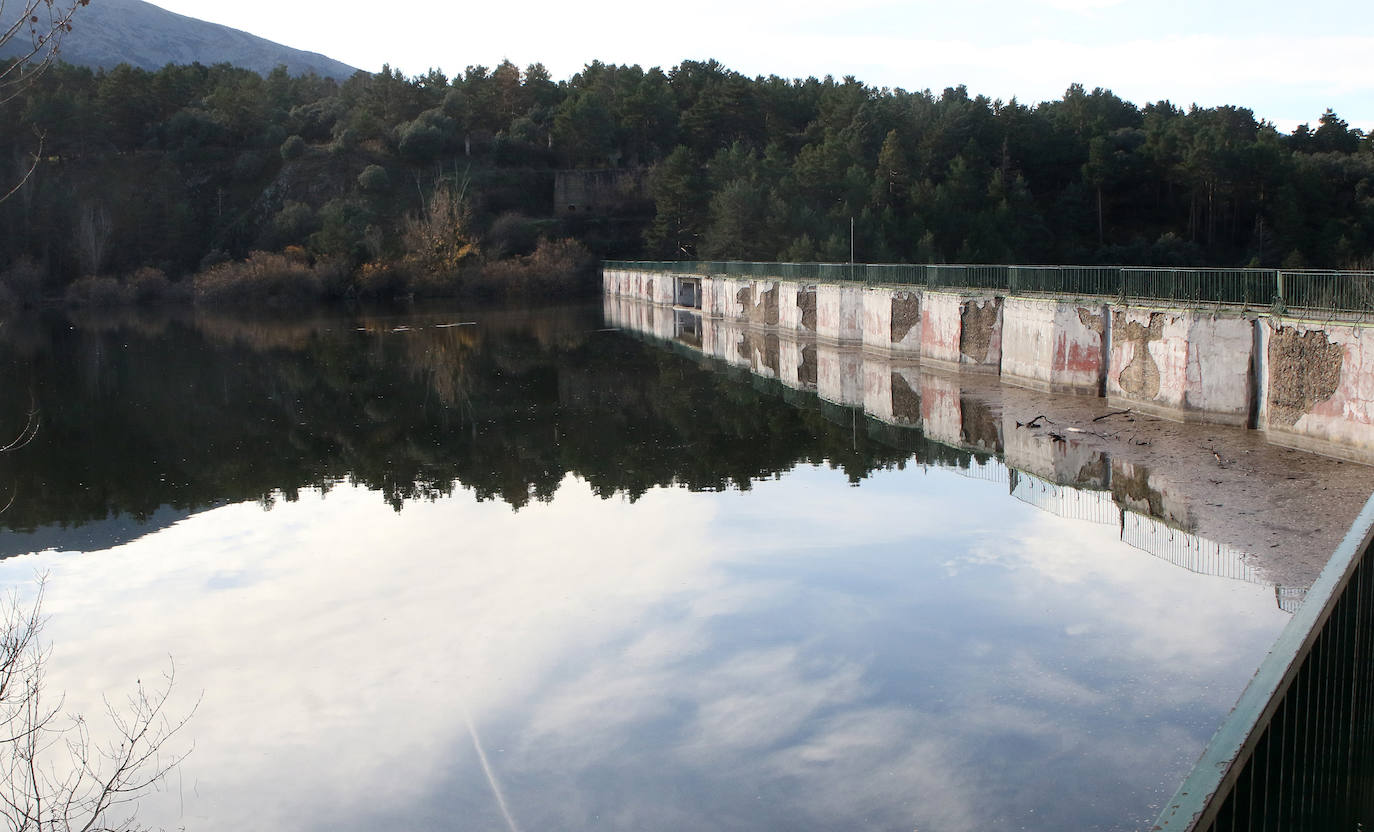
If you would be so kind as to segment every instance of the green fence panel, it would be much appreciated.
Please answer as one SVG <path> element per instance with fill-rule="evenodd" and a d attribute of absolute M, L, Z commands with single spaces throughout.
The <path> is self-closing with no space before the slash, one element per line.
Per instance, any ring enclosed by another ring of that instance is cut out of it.
<path fill-rule="evenodd" d="M 1285 271 L 1280 273 L 1283 306 L 1291 310 L 1311 312 L 1337 312 L 1364 315 L 1374 312 L 1374 274 L 1358 272 L 1314 271 Z"/>

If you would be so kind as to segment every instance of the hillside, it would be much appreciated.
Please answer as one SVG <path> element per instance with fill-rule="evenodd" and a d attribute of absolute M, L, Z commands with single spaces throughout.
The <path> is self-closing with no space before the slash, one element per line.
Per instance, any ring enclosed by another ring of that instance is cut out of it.
<path fill-rule="evenodd" d="M 1374 140 L 1329 110 L 1286 136 L 1242 106 L 1182 109 L 1164 101 L 1138 106 L 1104 89 L 1072 85 L 1059 100 L 1029 105 L 972 95 L 964 88 L 916 92 L 868 87 L 857 80 L 748 78 L 715 62 L 685 62 L 667 70 L 593 63 L 564 83 L 555 82 L 543 65 L 474 67 L 452 80 L 437 71 L 411 79 L 386 67 L 339 82 L 317 76 L 262 75 L 225 64 L 99 73 L 56 65 L 0 108 L 0 160 L 31 159 L 42 136 L 41 162 L 22 190 L 0 204 L 0 305 L 25 306 L 59 295 L 80 304 L 169 291 L 227 298 L 241 284 L 241 297 L 287 305 L 300 296 L 397 297 L 497 293 L 507 284 L 533 296 L 578 289 L 578 271 L 552 268 L 596 256 L 618 259 L 772 260 L 888 263 L 995 263 L 1358 269 L 1374 264 Z"/>
<path fill-rule="evenodd" d="M 97 0 L 78 12 L 73 31 L 65 38 L 61 50 L 61 60 L 80 66 L 111 68 L 122 63 L 149 70 L 158 69 L 168 64 L 205 64 L 227 63 L 264 74 L 283 64 L 292 75 L 307 73 L 343 80 L 356 72 L 354 68 L 320 54 L 294 49 L 239 30 L 170 12 L 141 0 Z M 16 56 L 21 38 L 0 49 L 0 58 Z"/>

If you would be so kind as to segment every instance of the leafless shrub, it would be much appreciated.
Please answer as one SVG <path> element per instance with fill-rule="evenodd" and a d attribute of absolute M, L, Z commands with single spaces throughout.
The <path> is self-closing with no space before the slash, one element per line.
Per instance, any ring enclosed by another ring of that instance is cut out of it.
<path fill-rule="evenodd" d="M 326 294 L 323 278 L 305 259 L 283 254 L 264 252 L 251 252 L 245 261 L 219 263 L 193 277 L 195 301 L 199 304 L 216 305 L 250 305 L 287 306 L 300 305 L 318 300 Z"/>
<path fill-rule="evenodd" d="M 44 587 L 40 580 L 36 599 L 25 605 L 14 592 L 0 601 L 0 816 L 9 832 L 83 832 L 137 829 L 135 805 L 139 798 L 160 783 L 190 752 L 169 752 L 168 745 L 194 714 L 194 708 L 183 718 L 170 717 L 167 703 L 176 678 L 173 665 L 155 686 L 139 683 L 119 706 L 106 700 L 104 710 L 117 739 L 97 743 L 84 716 L 66 714 L 62 696 L 50 697 L 44 675 L 52 651 L 40 639 L 44 621 L 41 611 Z"/>
<path fill-rule="evenodd" d="M 515 296 L 536 297 L 555 297 L 572 295 L 586 289 L 595 258 L 580 242 L 570 238 L 554 240 L 541 239 L 533 253 L 487 263 L 482 270 L 483 283 L 493 292 Z"/>
<path fill-rule="evenodd" d="M 132 291 L 113 277 L 93 276 L 85 276 L 68 285 L 64 293 L 64 301 L 68 306 L 85 307 L 110 307 L 130 304 L 134 299 Z"/>

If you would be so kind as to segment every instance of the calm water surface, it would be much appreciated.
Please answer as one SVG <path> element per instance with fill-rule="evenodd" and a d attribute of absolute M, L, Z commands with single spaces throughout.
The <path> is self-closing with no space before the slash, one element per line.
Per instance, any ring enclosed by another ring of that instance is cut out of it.
<path fill-rule="evenodd" d="M 1270 585 L 1194 573 L 1124 542 L 1120 525 L 1068 519 L 1010 495 L 1000 463 L 617 332 L 606 332 L 599 307 L 538 311 L 327 317 L 289 324 L 216 318 L 95 323 L 54 319 L 0 328 L 6 432 L 18 431 L 31 398 L 44 418 L 37 440 L 0 460 L 13 505 L 0 518 L 0 583 L 29 593 L 35 573 L 47 573 L 51 680 L 73 709 L 99 715 L 101 693 L 123 691 L 176 662 L 175 706 L 203 700 L 184 737 L 196 750 L 140 811 L 145 824 L 201 830 L 278 829 L 1136 829 L 1150 825 L 1287 620 Z"/>

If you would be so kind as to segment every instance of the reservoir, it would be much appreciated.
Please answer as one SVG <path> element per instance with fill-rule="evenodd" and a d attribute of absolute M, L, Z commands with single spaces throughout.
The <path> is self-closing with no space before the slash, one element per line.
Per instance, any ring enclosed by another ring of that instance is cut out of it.
<path fill-rule="evenodd" d="M 34 440 L 1 456 L 0 585 L 29 599 L 45 575 L 49 686 L 101 736 L 104 703 L 175 666 L 170 711 L 195 714 L 168 748 L 193 751 L 138 807 L 142 824 L 193 829 L 899 829 L 1147 829 L 1204 749 L 1374 484 L 1369 468 L 1266 445 L 1234 428 L 1184 426 L 1130 415 L 1051 415 L 1061 440 L 1034 426 L 1038 399 L 941 374 L 964 419 L 944 435 L 784 385 L 676 339 L 654 339 L 598 305 L 561 308 L 324 314 L 287 321 L 211 316 L 17 320 L 0 327 L 1 429 L 19 436 L 31 409 L 40 416 Z M 1072 477 L 1025 465 L 1012 453 L 1030 433 L 1057 449 L 1069 426 L 1112 438 L 1075 444 Z"/>

